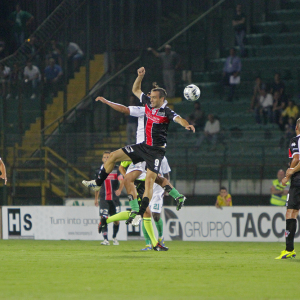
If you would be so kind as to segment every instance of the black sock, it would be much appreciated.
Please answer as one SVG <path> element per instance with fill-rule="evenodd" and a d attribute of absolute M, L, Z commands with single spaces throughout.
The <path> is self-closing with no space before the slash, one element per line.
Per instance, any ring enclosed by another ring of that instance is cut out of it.
<path fill-rule="evenodd" d="M 145 212 L 149 204 L 149 199 L 148 197 L 144 197 L 142 200 L 139 211 L 139 215 L 143 216 L 143 215 Z"/>
<path fill-rule="evenodd" d="M 108 176 L 109 174 L 110 173 L 106 173 L 106 171 L 104 167 L 103 167 L 98 174 L 98 178 L 95 180 L 97 185 L 99 186 L 103 185 L 102 184 Z"/>
<path fill-rule="evenodd" d="M 116 238 L 117 234 L 119 230 L 119 224 L 117 225 L 113 224 L 113 238 Z"/>
<path fill-rule="evenodd" d="M 286 222 L 286 229 L 285 233 L 286 241 L 286 251 L 293 251 L 294 249 L 294 238 L 296 230 L 296 219 L 287 219 Z"/>

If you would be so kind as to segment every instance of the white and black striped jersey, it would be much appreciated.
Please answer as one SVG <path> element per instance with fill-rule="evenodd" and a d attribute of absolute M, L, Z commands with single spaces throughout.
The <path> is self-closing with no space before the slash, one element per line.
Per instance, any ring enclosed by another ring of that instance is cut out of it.
<path fill-rule="evenodd" d="M 290 163 L 296 154 L 300 155 L 300 135 L 296 135 L 298 136 L 292 138 L 290 142 L 289 151 L 289 155 Z M 291 178 L 291 187 L 294 186 L 300 187 L 300 172 L 297 172 L 293 174 Z"/>
<path fill-rule="evenodd" d="M 140 101 L 145 105 L 144 128 L 145 132 L 145 143 L 150 146 L 166 146 L 167 142 L 167 136 L 168 128 L 170 121 L 175 119 L 178 115 L 167 106 L 167 101 L 165 100 L 164 104 L 159 108 L 151 108 L 150 98 L 143 93 L 142 93 L 140 97 Z"/>

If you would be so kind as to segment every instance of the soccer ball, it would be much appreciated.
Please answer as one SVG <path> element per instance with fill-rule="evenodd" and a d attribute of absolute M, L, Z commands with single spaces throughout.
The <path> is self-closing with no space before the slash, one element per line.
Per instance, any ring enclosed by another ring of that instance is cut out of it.
<path fill-rule="evenodd" d="M 198 86 L 194 85 L 195 84 L 191 84 L 187 86 L 186 86 L 183 93 L 186 100 L 191 101 L 196 101 L 200 96 L 201 92 Z"/>

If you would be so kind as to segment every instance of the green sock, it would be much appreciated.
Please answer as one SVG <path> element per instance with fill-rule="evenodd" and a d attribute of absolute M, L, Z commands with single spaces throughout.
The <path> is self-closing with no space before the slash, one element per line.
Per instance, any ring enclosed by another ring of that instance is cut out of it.
<path fill-rule="evenodd" d="M 108 223 L 106 224 L 108 224 L 112 222 L 126 220 L 129 218 L 130 211 L 124 211 L 109 217 L 106 222 Z"/>
<path fill-rule="evenodd" d="M 139 212 L 139 207 L 138 200 L 136 199 L 129 201 L 130 206 L 133 211 L 135 211 Z"/>
<path fill-rule="evenodd" d="M 158 233 L 159 238 L 161 238 L 163 235 L 163 222 L 161 218 L 160 218 L 158 222 L 155 222 L 155 223 Z"/>
<path fill-rule="evenodd" d="M 181 195 L 177 190 L 173 187 L 171 191 L 170 190 L 169 195 L 173 197 L 175 199 Z"/>
<path fill-rule="evenodd" d="M 155 246 L 156 246 L 158 242 L 154 234 L 154 230 L 152 224 L 151 218 L 143 218 L 144 222 L 144 225 L 147 232 L 151 240 L 152 245 Z"/>
<path fill-rule="evenodd" d="M 142 223 L 142 229 L 144 236 L 146 244 L 147 245 L 151 245 L 151 241 L 146 229 L 144 225 L 144 220 Z"/>

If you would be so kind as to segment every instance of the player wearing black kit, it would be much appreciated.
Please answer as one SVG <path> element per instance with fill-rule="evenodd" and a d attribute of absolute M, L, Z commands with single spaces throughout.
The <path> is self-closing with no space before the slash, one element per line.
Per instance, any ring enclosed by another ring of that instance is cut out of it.
<path fill-rule="evenodd" d="M 98 206 L 98 198 L 100 193 L 99 210 L 99 214 L 101 218 L 103 217 L 107 218 L 108 215 L 112 216 L 120 212 L 120 204 L 119 197 L 115 193 L 119 186 L 119 180 L 122 180 L 123 178 L 117 166 L 114 167 L 114 168 L 105 180 L 101 187 L 100 191 L 95 191 L 95 205 Z M 119 245 L 118 241 L 116 238 L 119 228 L 119 221 L 115 221 L 113 227 L 113 245 Z M 104 238 L 104 240 L 100 245 L 109 245 L 107 227 L 101 230 Z M 102 162 L 105 163 L 109 157 L 110 153 L 111 152 L 107 151 L 103 153 Z M 103 165 L 102 165 L 96 175 L 96 179 L 100 172 Z"/>
<path fill-rule="evenodd" d="M 290 179 L 291 184 L 287 198 L 286 207 L 287 205 L 286 220 L 286 229 L 285 233 L 286 241 L 286 249 L 282 251 L 280 255 L 276 259 L 296 258 L 296 253 L 294 249 L 294 239 L 297 226 L 297 217 L 299 212 L 300 206 L 300 119 L 298 119 L 296 123 L 296 137 L 292 138 L 290 142 L 289 150 L 290 168 L 287 169 L 285 178 L 283 178 L 282 183 L 284 186 Z"/>
<path fill-rule="evenodd" d="M 153 186 L 159 171 L 162 160 L 165 154 L 165 149 L 167 141 L 167 133 L 170 120 L 172 120 L 178 123 L 186 129 L 195 132 L 194 126 L 189 124 L 186 120 L 180 117 L 167 106 L 166 93 L 164 89 L 160 88 L 153 88 L 149 98 L 141 91 L 141 83 L 145 74 L 144 66 L 138 69 L 138 75 L 133 85 L 132 91 L 141 101 L 145 106 L 145 142 L 140 144 L 130 145 L 111 153 L 109 158 L 102 169 L 95 183 L 93 181 L 85 182 L 85 186 L 96 188 L 95 185 L 100 187 L 117 162 L 122 161 L 132 161 L 134 163 L 146 161 L 147 171 L 145 182 L 145 191 L 139 211 L 132 211 L 128 220 L 130 221 L 135 217 L 137 213 L 143 216 L 144 212 L 145 212 L 153 193 Z M 164 250 L 159 243 L 153 248 L 156 250 Z M 183 205 L 184 198 L 180 198 L 178 205 L 179 208 Z M 165 189 L 168 193 L 168 187 L 164 186 Z"/>

